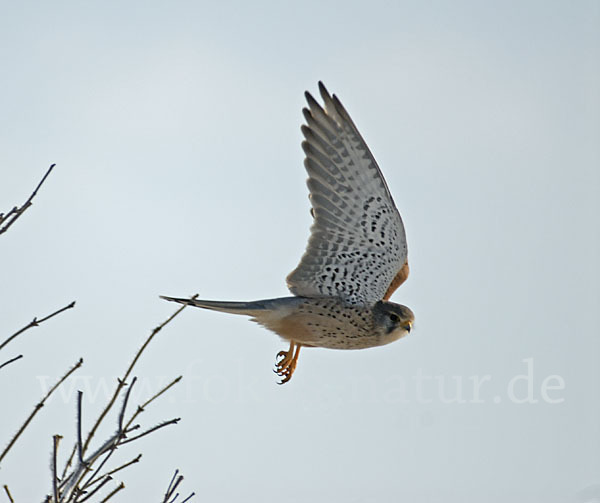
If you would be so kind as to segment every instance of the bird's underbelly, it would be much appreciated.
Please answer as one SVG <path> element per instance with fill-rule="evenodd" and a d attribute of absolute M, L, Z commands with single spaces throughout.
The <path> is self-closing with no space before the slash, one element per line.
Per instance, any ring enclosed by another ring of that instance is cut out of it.
<path fill-rule="evenodd" d="M 390 341 L 378 334 L 373 334 L 367 323 L 363 325 L 352 323 L 344 317 L 334 318 L 312 313 L 294 313 L 279 319 L 253 319 L 257 322 L 281 336 L 284 340 L 293 341 L 308 346 L 336 349 L 363 349 L 386 344 Z"/>

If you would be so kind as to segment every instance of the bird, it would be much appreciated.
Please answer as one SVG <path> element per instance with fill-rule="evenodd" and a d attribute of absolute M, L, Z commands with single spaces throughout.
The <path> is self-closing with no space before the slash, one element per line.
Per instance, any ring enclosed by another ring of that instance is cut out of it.
<path fill-rule="evenodd" d="M 302 145 L 313 220 L 307 247 L 298 265 L 287 277 L 287 285 L 293 296 L 244 302 L 205 300 L 160 296 L 166 300 L 210 310 L 249 316 L 251 320 L 274 332 L 289 343 L 289 349 L 277 352 L 274 371 L 280 378 L 278 385 L 289 382 L 296 369 L 301 347 L 316 347 L 334 349 L 362 349 L 385 345 L 407 336 L 411 331 L 415 316 L 409 307 L 388 301 L 392 294 L 408 277 L 407 243 L 404 225 L 378 164 L 345 108 L 335 94 L 330 94 L 321 80 L 318 85 L 323 106 L 306 90 L 305 95 L 307 106 L 302 110 L 305 122 L 300 128 L 304 137 Z"/>

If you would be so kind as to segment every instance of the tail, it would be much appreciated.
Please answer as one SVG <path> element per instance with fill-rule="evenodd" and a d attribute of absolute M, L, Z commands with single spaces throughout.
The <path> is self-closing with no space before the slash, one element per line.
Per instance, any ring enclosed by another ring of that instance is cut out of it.
<path fill-rule="evenodd" d="M 196 307 L 229 313 L 242 315 L 255 316 L 265 310 L 270 308 L 266 305 L 268 301 L 240 302 L 216 301 L 193 299 L 176 298 L 165 296 L 161 296 L 159 297 L 165 300 Z"/>

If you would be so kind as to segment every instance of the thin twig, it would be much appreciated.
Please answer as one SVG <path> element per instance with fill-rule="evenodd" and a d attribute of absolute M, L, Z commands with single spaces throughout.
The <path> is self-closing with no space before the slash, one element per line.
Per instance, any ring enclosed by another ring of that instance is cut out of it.
<path fill-rule="evenodd" d="M 130 438 L 128 438 L 122 441 L 121 444 L 125 444 L 131 442 L 149 434 L 157 430 L 169 425 L 173 424 L 177 424 L 182 418 L 175 418 L 170 420 L 162 422 L 155 426 L 147 430 L 142 433 Z"/>
<path fill-rule="evenodd" d="M 90 481 L 84 485 L 84 488 L 89 487 L 99 482 L 104 477 L 112 475 L 117 472 L 131 465 L 139 462 L 142 456 L 141 452 L 135 458 L 124 464 L 108 472 L 100 477 Z"/>
<path fill-rule="evenodd" d="M 97 479 L 102 481 L 100 484 L 88 493 L 87 493 L 85 497 L 81 498 L 78 503 L 80 503 L 84 502 L 96 494 L 106 483 L 107 483 L 114 479 L 108 475 L 106 475 L 102 477 L 104 478 Z"/>
<path fill-rule="evenodd" d="M 81 492 L 90 486 L 91 481 L 96 479 L 104 465 L 112 455 L 117 447 L 124 444 L 125 434 L 133 431 L 139 429 L 139 424 L 129 428 L 131 420 L 123 428 L 124 417 L 130 394 L 137 377 L 134 377 L 131 384 L 128 389 L 123 401 L 119 415 L 117 431 L 102 445 L 92 454 L 78 463 L 74 470 L 68 477 L 64 478 L 60 486 L 67 493 L 72 490 L 69 500 L 70 502 L 74 496 L 76 498 L 77 491 Z M 167 425 L 176 423 L 180 419 L 176 419 L 156 426 L 134 438 L 139 438 Z M 91 466 L 103 455 L 106 455 L 99 465 L 88 478 L 86 482 L 82 482 Z M 171 387 L 173 383 L 169 383 L 164 389 L 160 391 L 146 403 L 161 395 L 167 389 Z M 139 413 L 139 407 L 137 413 Z"/>
<path fill-rule="evenodd" d="M 79 463 L 83 464 L 82 441 L 82 400 L 83 392 L 79 390 L 78 392 L 77 413 L 77 448 Z"/>
<path fill-rule="evenodd" d="M 156 334 L 161 331 L 163 327 L 173 320 L 187 305 L 184 305 L 179 309 L 165 321 L 154 329 L 146 340 L 137 352 L 134 358 L 122 378 L 118 380 L 118 384 L 114 393 L 109 402 L 96 421 L 89 433 L 83 448 L 84 453 L 86 452 L 93 437 L 98 428 L 106 416 L 113 406 L 121 390 L 126 384 L 126 382 L 139 358 Z M 196 295 L 191 298 L 195 299 L 199 295 Z"/>
<path fill-rule="evenodd" d="M 89 457 L 87 464 L 90 466 L 97 459 L 104 454 L 106 454 L 105 458 L 91 474 L 85 483 L 82 482 L 85 475 L 85 471 L 80 469 L 85 465 L 83 459 L 80 459 L 78 469 L 68 478 L 76 481 L 74 484 L 75 488 L 81 486 L 81 491 L 89 487 L 94 479 L 101 480 L 96 478 L 105 464 L 110 458 L 120 442 L 124 437 L 123 420 L 131 391 L 138 377 L 134 377 L 131 384 L 128 389 L 123 401 L 119 415 L 117 432 L 93 455 Z M 64 482 L 68 482 L 66 479 Z"/>
<path fill-rule="evenodd" d="M 59 442 L 62 437 L 59 435 L 53 435 L 53 464 L 52 468 L 53 476 L 53 484 L 54 502 L 59 503 L 58 490 L 57 481 L 58 483 L 57 468 L 57 454 Z"/>
<path fill-rule="evenodd" d="M 112 455 L 116 449 L 116 443 L 110 447 L 105 453 L 106 455 L 104 458 L 99 464 L 95 470 L 89 476 L 86 482 L 82 482 L 85 475 L 84 471 L 76 484 L 79 488 L 80 485 L 82 491 L 87 489 L 94 483 L 102 479 L 105 475 L 98 476 L 101 470 Z"/>
<path fill-rule="evenodd" d="M 32 205 L 32 201 L 35 196 L 40 188 L 55 166 L 55 164 L 52 164 L 47 171 L 33 192 L 29 197 L 25 203 L 20 207 L 14 207 L 5 215 L 0 215 L 0 224 L 4 223 L 4 221 L 8 220 L 3 227 L 0 227 L 0 235 L 7 231 L 22 214 Z"/>
<path fill-rule="evenodd" d="M 104 465 L 112 455 L 122 439 L 125 435 L 123 425 L 124 416 L 131 392 L 138 377 L 134 377 L 125 395 L 119 416 L 118 423 L 118 427 L 117 431 L 113 437 L 110 437 L 115 440 L 109 444 L 105 444 L 106 448 L 105 452 L 99 451 L 99 455 L 94 457 L 94 460 L 106 452 L 107 455 L 86 481 L 86 482 L 81 485 L 82 491 L 89 487 L 93 483 L 103 478 L 96 478 Z M 85 475 L 85 471 L 82 471 L 81 475 L 76 484 L 77 488 L 81 484 Z M 85 463 L 80 453 L 79 467 L 83 466 Z M 94 462 L 92 460 L 86 464 L 90 465 Z M 79 447 L 81 444 L 81 437 L 79 437 Z"/>
<path fill-rule="evenodd" d="M 7 361 L 0 365 L 0 369 L 4 367 L 17 360 L 18 360 L 24 356 L 21 354 Z"/>
<path fill-rule="evenodd" d="M 164 503 L 168 503 L 168 501 L 170 498 L 172 494 L 183 478 L 183 477 L 179 478 L 177 477 L 180 470 L 176 469 L 167 489 L 167 491 L 163 500 Z"/>
<path fill-rule="evenodd" d="M 61 476 L 61 480 L 64 480 L 66 476 L 69 467 L 71 466 L 73 458 L 77 450 L 77 444 L 75 444 L 67 461 L 65 465 Z"/>
<path fill-rule="evenodd" d="M 10 503 L 14 503 L 14 500 L 11 494 L 7 485 L 5 484 L 3 487 L 6 493 L 8 498 L 9 498 Z"/>
<path fill-rule="evenodd" d="M 74 372 L 83 365 L 83 360 L 81 357 L 80 360 L 60 378 L 57 382 L 46 394 L 39 403 L 35 406 L 33 411 L 18 430 L 2 453 L 0 455 L 0 464 L 6 455 L 10 450 L 17 440 L 33 419 L 40 409 L 44 406 L 46 401 L 63 382 Z"/>
<path fill-rule="evenodd" d="M 98 485 L 104 487 L 111 475 L 139 461 L 142 455 L 110 471 L 102 473 L 103 468 L 119 446 L 138 439 L 166 426 L 177 423 L 180 419 L 178 418 L 163 422 L 137 435 L 127 438 L 133 432 L 140 429 L 140 424 L 132 425 L 134 421 L 145 408 L 181 380 L 181 375 L 169 383 L 138 407 L 130 417 L 126 417 L 128 407 L 137 378 L 132 376 L 133 369 L 143 352 L 157 333 L 186 307 L 182 306 L 164 322 L 153 330 L 138 350 L 123 376 L 117 380 L 116 389 L 94 424 L 92 428 L 85 438 L 81 438 L 81 396 L 78 405 L 78 440 L 68 462 L 73 462 L 72 468 L 65 470 L 59 489 L 65 502 L 81 503 L 82 499 L 86 501 L 90 499 L 90 487 L 93 494 L 98 497 Z M 93 451 L 91 450 L 92 440 L 99 426 L 114 407 L 123 391 L 122 402 L 117 411 L 117 431 Z M 119 486 L 114 491 L 107 495 L 103 501 L 107 501 L 123 487 Z M 77 458 L 77 462 L 72 461 Z"/>
<path fill-rule="evenodd" d="M 168 487 L 163 499 L 162 503 L 174 503 L 177 499 L 179 497 L 179 493 L 174 494 L 180 484 L 184 479 L 183 475 L 179 475 L 179 471 L 180 470 L 176 469 L 174 474 Z M 195 494 L 193 491 L 187 498 L 180 503 L 185 503 L 191 499 Z"/>
<path fill-rule="evenodd" d="M 152 402 L 158 398 L 162 395 L 172 387 L 179 382 L 180 382 L 183 377 L 184 376 L 179 376 L 176 378 L 158 392 L 149 399 L 143 404 L 141 406 L 142 409 L 144 409 Z"/>
<path fill-rule="evenodd" d="M 65 492 L 78 488 L 87 471 L 102 455 L 107 454 L 107 458 L 111 456 L 119 441 L 122 436 L 122 431 L 118 431 L 112 435 L 94 452 L 85 459 L 83 463 L 78 463 L 74 468 L 73 472 L 61 482 L 61 488 L 65 487 Z M 94 476 L 107 460 L 105 458 L 99 468 L 94 472 Z M 71 498 L 74 494 L 72 491 Z"/>
<path fill-rule="evenodd" d="M 141 412 L 143 412 L 148 405 L 167 391 L 173 386 L 183 379 L 181 375 L 167 385 L 145 402 L 137 408 L 136 412 L 132 416 L 127 423 L 125 427 L 125 431 L 130 431 L 130 427 L 133 422 Z"/>
<path fill-rule="evenodd" d="M 76 303 L 75 300 L 68 305 L 62 308 L 43 318 L 39 319 L 35 318 L 27 325 L 16 332 L 12 335 L 7 338 L 0 346 L 0 350 L 6 346 L 10 342 L 19 335 L 30 328 L 39 326 L 39 324 L 61 313 L 66 310 L 70 309 L 74 307 Z"/>
<path fill-rule="evenodd" d="M 105 503 L 111 498 L 119 491 L 125 488 L 125 486 L 123 482 L 121 482 L 121 484 L 105 497 L 100 503 Z"/>
<path fill-rule="evenodd" d="M 130 396 L 132 390 L 137 380 L 137 376 L 134 377 L 125 395 L 122 406 L 121 411 L 119 415 L 118 424 L 119 429 L 122 433 L 124 431 L 123 426 L 124 417 L 126 409 Z"/>

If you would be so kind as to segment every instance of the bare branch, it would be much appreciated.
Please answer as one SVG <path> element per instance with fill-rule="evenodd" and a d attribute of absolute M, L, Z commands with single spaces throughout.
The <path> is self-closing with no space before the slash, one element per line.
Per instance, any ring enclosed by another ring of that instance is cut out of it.
<path fill-rule="evenodd" d="M 112 472 L 108 472 L 102 475 L 98 475 L 104 466 L 112 456 L 116 449 L 116 444 L 113 445 L 109 445 L 107 451 L 103 454 L 106 454 L 103 460 L 99 464 L 92 474 L 90 474 L 87 481 L 83 482 L 83 477 L 85 474 L 84 472 L 77 482 L 76 486 L 80 486 L 82 492 L 84 491 L 111 473 Z"/>
<path fill-rule="evenodd" d="M 170 498 L 172 494 L 176 489 L 182 479 L 182 477 L 177 478 L 179 471 L 180 470 L 176 469 L 163 499 L 163 502 L 167 503 Z"/>
<path fill-rule="evenodd" d="M 65 464 L 63 471 L 61 475 L 61 480 L 64 480 L 66 476 L 67 472 L 69 468 L 72 465 L 72 461 L 74 457 L 77 450 L 77 444 L 75 444 L 67 461 Z"/>
<path fill-rule="evenodd" d="M 126 425 L 124 429 L 127 433 L 128 432 L 132 431 L 130 427 L 133 422 L 141 412 L 143 412 L 148 405 L 167 391 L 173 386 L 179 382 L 182 378 L 182 376 L 179 376 L 164 387 L 158 392 L 140 406 L 139 405 L 136 411 L 129 420 Z"/>
<path fill-rule="evenodd" d="M 140 348 L 123 376 L 119 381 L 114 393 L 111 399 L 96 421 L 87 438 L 83 448 L 84 453 L 86 452 L 93 437 L 98 428 L 108 413 L 112 408 L 121 390 L 126 384 L 126 382 L 139 358 L 156 334 L 160 332 L 162 328 L 172 321 L 186 306 L 186 304 L 180 308 L 164 322 L 155 328 Z M 197 298 L 197 294 L 191 298 L 193 299 Z"/>
<path fill-rule="evenodd" d="M 108 439 L 94 454 L 84 461 L 82 456 L 81 427 L 81 403 L 78 404 L 78 419 L 79 431 L 77 448 L 79 453 L 79 462 L 75 472 L 70 475 L 69 478 L 64 480 L 62 484 L 66 484 L 67 488 L 81 486 L 82 491 L 89 487 L 93 483 L 94 479 L 98 480 L 98 475 L 105 464 L 108 461 L 119 444 L 125 436 L 125 431 L 123 427 L 124 416 L 131 392 L 138 377 L 134 377 L 125 395 L 119 416 L 117 432 Z M 106 456 L 95 470 L 89 477 L 85 483 L 82 482 L 86 472 L 86 469 L 100 457 L 106 454 Z"/>
<path fill-rule="evenodd" d="M 122 437 L 123 433 L 119 430 L 109 437 L 99 448 L 86 458 L 84 459 L 83 463 L 79 463 L 74 467 L 73 472 L 69 475 L 61 482 L 61 486 L 66 491 L 72 491 L 71 496 L 78 492 L 78 487 L 86 473 L 95 462 L 102 456 L 106 454 L 107 458 L 111 456 L 119 441 Z M 97 475 L 96 474 L 106 461 L 105 458 L 93 476 Z"/>
<path fill-rule="evenodd" d="M 119 415 L 119 419 L 118 426 L 120 431 L 122 432 L 124 431 L 123 426 L 124 416 L 131 392 L 137 380 L 137 377 L 134 377 L 126 393 L 124 398 L 123 403 L 120 414 Z"/>
<path fill-rule="evenodd" d="M 166 503 L 170 503 L 169 501 L 173 495 L 179 485 L 183 480 L 183 476 L 179 475 L 178 477 L 179 470 L 176 468 L 174 475 L 168 488 L 163 501 Z M 173 501 L 177 498 L 178 494 L 176 494 Z"/>
<path fill-rule="evenodd" d="M 100 503 L 105 503 L 115 495 L 116 493 L 125 488 L 125 486 L 123 482 L 121 482 L 119 486 L 116 488 L 103 499 Z"/>
<path fill-rule="evenodd" d="M 39 319 L 35 318 L 27 325 L 16 332 L 12 335 L 7 338 L 0 346 L 0 351 L 10 342 L 19 335 L 29 329 L 33 327 L 37 327 L 41 323 L 65 311 L 74 307 L 76 302 L 74 301 L 68 305 L 62 308 L 43 318 Z"/>
<path fill-rule="evenodd" d="M 23 355 L 21 354 L 7 361 L 2 364 L 0 364 L 0 369 L 19 359 L 23 357 Z"/>
<path fill-rule="evenodd" d="M 57 471 L 57 454 L 59 442 L 62 437 L 59 435 L 53 435 L 53 463 L 52 467 L 53 481 L 53 487 L 54 501 L 57 503 L 60 501 L 59 498 L 58 488 L 57 484 L 58 480 Z"/>
<path fill-rule="evenodd" d="M 25 421 L 0 455 L 0 463 L 13 446 L 22 433 L 23 433 L 40 409 L 44 406 L 46 401 L 65 380 L 83 364 L 83 359 L 80 359 L 72 368 L 68 370 L 46 394 L 39 403 L 35 406 L 33 411 Z"/>
<path fill-rule="evenodd" d="M 175 418 L 170 420 L 162 422 L 155 426 L 147 430 L 142 433 L 130 438 L 128 438 L 122 441 L 121 444 L 125 444 L 131 442 L 149 434 L 157 430 L 169 425 L 173 424 L 177 424 L 182 418 Z"/>
<path fill-rule="evenodd" d="M 38 185 L 33 192 L 29 197 L 25 203 L 20 207 L 13 207 L 6 215 L 0 214 L 0 235 L 7 231 L 14 223 L 32 204 L 32 202 L 38 191 L 55 166 L 55 164 L 52 164 L 47 171 Z M 1 225 L 4 223 L 4 226 Z"/>
<path fill-rule="evenodd" d="M 98 486 L 88 493 L 87 493 L 85 497 L 81 498 L 79 501 L 79 503 L 85 502 L 86 501 L 97 493 L 105 484 L 109 482 L 114 479 L 111 476 L 107 475 L 100 478 L 96 480 L 102 481 L 101 482 Z"/>
<path fill-rule="evenodd" d="M 10 502 L 11 503 L 15 503 L 13 498 L 11 494 L 7 485 L 5 484 L 3 487 Z"/>
<path fill-rule="evenodd" d="M 77 451 L 78 455 L 79 463 L 83 464 L 82 441 L 82 400 L 83 392 L 79 390 L 78 392 L 77 415 Z"/>
<path fill-rule="evenodd" d="M 124 417 L 132 388 L 138 378 L 134 377 L 131 384 L 126 393 L 118 417 L 117 431 L 92 454 L 77 463 L 72 472 L 61 482 L 60 487 L 68 497 L 65 501 L 75 501 L 80 502 L 79 497 L 93 485 L 102 480 L 107 476 L 132 464 L 139 461 L 141 454 L 130 462 L 103 475 L 98 475 L 105 464 L 119 446 L 147 435 L 168 425 L 177 423 L 179 418 L 161 423 L 129 439 L 125 435 L 140 428 L 139 425 L 130 426 L 133 420 L 143 409 L 140 405 L 124 427 Z M 143 405 L 146 405 L 172 387 L 172 385 L 181 379 L 177 378 L 162 389 Z M 104 458 L 84 483 L 85 474 L 91 470 L 91 466 L 103 455 Z"/>
<path fill-rule="evenodd" d="M 176 384 L 180 382 L 183 377 L 184 376 L 179 376 L 176 378 L 158 392 L 149 399 L 143 404 L 142 404 L 141 408 L 144 409 L 152 402 L 158 398 L 166 392 L 172 387 Z"/>
<path fill-rule="evenodd" d="M 131 420 L 128 422 L 126 427 L 123 426 L 126 409 L 132 389 L 138 378 L 134 377 L 125 395 L 118 419 L 118 427 L 117 431 L 113 437 L 114 443 L 109 443 L 105 444 L 107 448 L 105 457 L 96 469 L 89 477 L 85 483 L 82 483 L 82 476 L 77 483 L 77 485 L 82 484 L 81 486 L 82 490 L 85 490 L 105 476 L 113 473 L 129 465 L 139 461 L 141 454 L 131 462 L 117 469 L 111 471 L 106 474 L 99 477 L 98 476 L 105 463 L 109 460 L 121 441 L 125 438 L 125 430 L 129 427 Z"/>
<path fill-rule="evenodd" d="M 128 413 L 128 406 L 138 377 L 132 375 L 133 368 L 154 336 L 183 309 L 180 308 L 164 322 L 153 330 L 139 349 L 122 377 L 117 380 L 114 393 L 94 423 L 93 427 L 85 437 L 81 434 L 83 430 L 82 405 L 82 392 L 78 393 L 77 414 L 77 435 L 76 442 L 58 487 L 58 492 L 61 503 L 79 503 L 90 500 L 93 494 L 95 499 L 99 497 L 100 488 L 106 489 L 106 485 L 115 473 L 141 460 L 141 454 L 132 460 L 109 471 L 104 468 L 115 452 L 122 445 L 139 439 L 169 425 L 177 423 L 180 419 L 176 418 L 158 424 L 134 436 L 127 437 L 140 428 L 140 424 L 133 424 L 137 417 L 153 402 L 169 390 L 181 380 L 181 376 L 177 377 L 136 408 L 132 413 Z M 115 407 L 117 430 L 97 448 L 91 451 L 92 439 L 101 423 Z M 104 501 L 108 500 L 123 487 L 119 486 L 105 497 Z M 121 395 L 123 401 L 119 407 L 115 405 Z"/>
<path fill-rule="evenodd" d="M 174 503 L 177 499 L 180 493 L 175 493 L 179 484 L 183 481 L 184 477 L 181 475 L 179 475 L 179 471 L 180 470 L 176 469 L 162 501 L 161 503 Z M 191 499 L 195 494 L 193 491 L 182 503 L 185 503 Z"/>
<path fill-rule="evenodd" d="M 139 462 L 142 456 L 141 452 L 135 458 L 124 464 L 108 472 L 100 477 L 94 479 L 88 482 L 84 486 L 84 488 L 94 485 L 105 478 L 103 477 L 111 476 L 115 473 L 131 465 Z"/>

